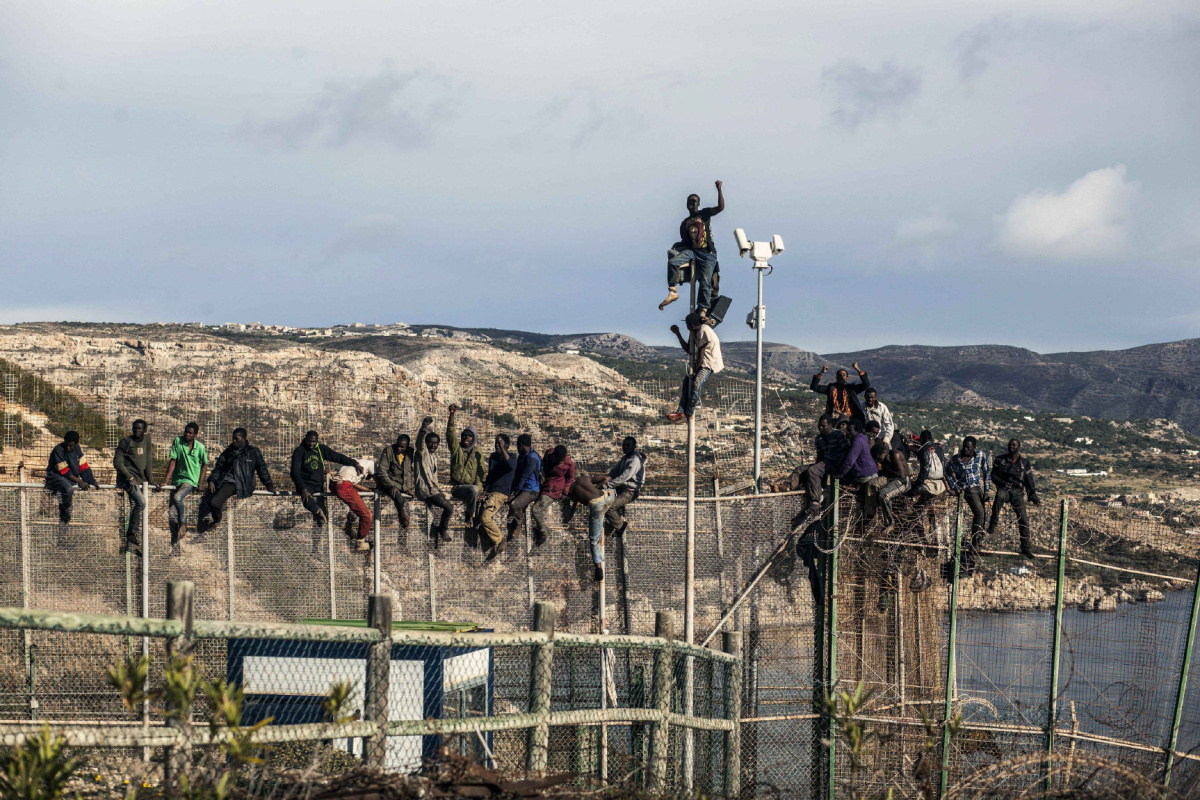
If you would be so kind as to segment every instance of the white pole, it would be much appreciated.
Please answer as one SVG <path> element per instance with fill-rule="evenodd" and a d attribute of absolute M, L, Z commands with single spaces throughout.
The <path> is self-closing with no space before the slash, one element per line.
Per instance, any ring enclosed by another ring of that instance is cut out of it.
<path fill-rule="evenodd" d="M 380 514 L 381 510 L 380 495 L 377 489 L 373 494 L 373 555 L 373 593 L 378 594 L 382 593 L 381 582 L 381 527 Z"/>
<path fill-rule="evenodd" d="M 753 473 L 755 493 L 759 493 L 761 489 L 761 459 L 763 358 L 763 326 L 765 314 L 763 312 L 763 269 L 757 269 L 757 303 L 755 310 L 756 348 L 755 412 L 754 453 Z"/>
<path fill-rule="evenodd" d="M 149 572 L 148 566 L 150 551 L 149 522 L 149 513 L 150 485 L 145 481 L 142 485 L 143 493 L 143 503 L 141 519 L 141 590 L 142 594 L 141 613 L 142 618 L 149 618 L 149 599 L 148 594 Z M 149 701 L 142 705 L 142 716 L 143 732 L 148 734 L 150 715 Z M 142 637 L 142 655 L 149 663 L 149 637 Z M 149 762 L 151 758 L 151 748 L 143 747 L 143 762 Z M 147 673 L 147 683 L 150 678 Z"/>
<path fill-rule="evenodd" d="M 694 637 L 695 585 L 694 563 L 695 551 L 695 480 L 696 474 L 695 451 L 695 423 L 694 414 L 687 416 L 687 487 L 686 520 L 685 615 L 684 640 L 691 645 Z M 692 729 L 685 729 L 684 747 L 683 783 L 685 791 L 691 791 L 692 785 L 694 742 Z M 690 656 L 686 658 L 685 685 L 685 713 L 690 717 L 693 712 L 693 660 Z M 691 289 L 691 310 L 695 312 L 695 265 L 693 262 Z M 696 376 L 694 369 L 695 356 L 694 349 L 689 351 L 688 370 L 694 381 Z"/>
<path fill-rule="evenodd" d="M 599 774 L 601 785 L 605 785 L 607 781 L 608 767 L 608 730 L 606 724 L 601 723 L 600 728 L 599 759 Z M 603 635 L 608 633 L 606 622 L 606 590 L 607 570 L 605 570 L 598 587 L 599 611 L 599 633 Z M 607 652 L 603 647 L 600 651 L 600 689 L 601 695 L 600 706 L 602 710 L 607 709 L 607 690 L 608 686 L 607 661 Z M 602 554 L 604 550 L 603 529 L 600 544 Z"/>

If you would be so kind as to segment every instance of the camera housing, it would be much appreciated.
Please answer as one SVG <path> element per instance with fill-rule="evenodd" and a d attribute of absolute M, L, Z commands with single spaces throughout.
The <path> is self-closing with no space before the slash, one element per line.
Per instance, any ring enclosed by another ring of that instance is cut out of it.
<path fill-rule="evenodd" d="M 734 232 L 738 247 L 740 256 L 745 257 L 750 250 L 752 244 L 747 238 L 743 229 L 737 228 Z"/>

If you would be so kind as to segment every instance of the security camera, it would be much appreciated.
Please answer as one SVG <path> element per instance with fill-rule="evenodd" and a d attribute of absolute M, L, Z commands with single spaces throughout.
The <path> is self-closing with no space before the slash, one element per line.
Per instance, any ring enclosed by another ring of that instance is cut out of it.
<path fill-rule="evenodd" d="M 783 241 L 780 235 L 777 234 L 773 236 L 772 245 L 772 250 L 773 254 L 782 253 L 785 249 Z"/>
<path fill-rule="evenodd" d="M 746 321 L 747 326 L 751 329 L 755 329 L 756 325 L 756 315 L 754 310 L 753 310 L 747 314 Z"/>
<path fill-rule="evenodd" d="M 747 238 L 743 229 L 739 228 L 734 231 L 740 255 L 743 257 L 750 251 L 752 243 Z"/>

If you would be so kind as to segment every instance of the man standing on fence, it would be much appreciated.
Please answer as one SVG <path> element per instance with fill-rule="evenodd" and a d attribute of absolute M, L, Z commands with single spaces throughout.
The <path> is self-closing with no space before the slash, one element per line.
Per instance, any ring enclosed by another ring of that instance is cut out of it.
<path fill-rule="evenodd" d="M 1020 455 L 1020 441 L 1014 438 L 1008 442 L 1007 453 L 996 457 L 993 462 L 991 477 L 996 489 L 996 493 L 988 526 L 988 534 L 994 533 L 1001 511 L 1006 504 L 1010 504 L 1017 517 L 1020 541 L 1020 552 L 1028 559 L 1035 558 L 1025 499 L 1035 507 L 1040 505 L 1031 465 L 1027 459 Z"/>
<path fill-rule="evenodd" d="M 974 574 L 977 551 L 985 531 L 985 507 L 990 486 L 990 470 L 987 458 L 977 450 L 977 439 L 973 436 L 968 436 L 963 439 L 960 451 L 949 459 L 945 472 L 949 490 L 953 494 L 961 494 L 966 505 L 970 508 L 972 515 L 970 535 L 963 552 L 962 565 L 964 571 L 968 576 Z"/>
<path fill-rule="evenodd" d="M 806 503 L 805 511 L 793 523 L 793 528 L 798 528 L 819 517 L 821 512 L 822 490 L 821 483 L 824 476 L 840 469 L 850 449 L 850 444 L 845 435 L 834 428 L 833 418 L 828 414 L 823 414 L 818 421 L 818 432 L 814 441 L 816 459 L 814 463 L 794 469 L 787 481 L 778 484 L 774 487 L 775 491 L 794 491 L 804 488 Z"/>
<path fill-rule="evenodd" d="M 518 436 L 517 443 L 518 456 L 516 468 L 512 483 L 512 492 L 509 497 L 509 507 L 508 536 L 510 540 L 525 533 L 524 513 L 526 508 L 537 499 L 542 487 L 542 465 L 540 457 L 533 449 L 531 434 L 523 433 Z"/>
<path fill-rule="evenodd" d="M 116 449 L 113 462 L 117 477 L 117 487 L 126 493 L 130 501 L 130 508 L 125 533 L 125 547 L 136 555 L 141 556 L 141 547 L 139 537 L 143 512 L 146 506 L 145 487 L 151 480 L 152 454 L 151 442 L 147 432 L 147 423 L 140 418 L 132 423 L 131 436 L 122 439 Z"/>
<path fill-rule="evenodd" d="M 440 442 L 438 434 L 430 430 L 434 418 L 426 416 L 416 436 L 416 497 L 424 503 L 429 510 L 435 507 L 441 509 L 441 515 L 437 525 L 433 530 L 434 545 L 438 546 L 442 541 L 450 541 L 451 537 L 447 531 L 451 519 L 452 507 L 438 483 L 436 451 Z"/>
<path fill-rule="evenodd" d="M 605 517 L 608 530 L 615 536 L 622 536 L 628 525 L 625 512 L 626 506 L 637 499 L 645 479 L 646 455 L 637 449 L 637 441 L 633 436 L 627 436 L 622 443 L 623 456 L 610 471 L 607 486 L 615 491 L 614 498 L 607 510 Z"/>
<path fill-rule="evenodd" d="M 69 547 L 70 543 L 66 536 L 68 526 L 72 515 L 73 495 L 76 489 L 87 491 L 89 487 L 100 488 L 79 446 L 79 434 L 75 431 L 67 431 L 62 442 L 53 449 L 50 455 L 45 478 L 45 487 L 49 492 L 60 496 L 59 509 L 58 546 Z"/>
<path fill-rule="evenodd" d="M 507 540 L 505 531 L 501 528 L 499 517 L 512 491 L 512 483 L 516 471 L 518 459 L 517 455 L 509 453 L 510 437 L 504 433 L 498 433 L 494 441 L 494 451 L 489 457 L 487 474 L 484 480 L 484 502 L 480 520 L 482 529 L 490 544 L 486 552 L 485 561 L 492 561 L 504 552 Z"/>
<path fill-rule="evenodd" d="M 410 521 L 405 494 L 415 494 L 415 453 L 410 444 L 410 437 L 406 434 L 400 434 L 393 445 L 384 446 L 376 463 L 375 476 L 376 485 L 380 492 L 391 499 L 397 511 L 400 532 L 399 541 L 401 549 L 407 549 L 407 531 Z"/>
<path fill-rule="evenodd" d="M 189 422 L 184 429 L 183 435 L 175 438 L 170 449 L 166 475 L 161 488 L 173 487 L 169 498 L 169 523 L 171 532 L 172 556 L 177 554 L 178 546 L 186 537 L 186 513 L 184 500 L 188 494 L 196 490 L 204 483 L 208 466 L 208 454 L 206 448 L 197 438 L 199 427 L 197 422 Z"/>
<path fill-rule="evenodd" d="M 339 453 L 319 442 L 319 434 L 315 431 L 309 430 L 306 434 L 302 442 L 293 452 L 291 458 L 290 476 L 305 508 L 312 514 L 315 526 L 320 527 L 326 525 L 328 512 L 324 495 L 326 490 L 326 463 L 330 462 L 338 465 L 355 467 L 361 472 L 357 461 Z"/>
<path fill-rule="evenodd" d="M 722 212 L 725 208 L 721 181 L 715 181 L 718 203 L 716 207 L 700 208 L 700 196 L 695 194 L 689 195 L 686 202 L 689 215 L 680 224 L 679 232 L 680 240 L 668 253 L 668 295 L 659 305 L 659 311 L 679 299 L 678 285 L 691 277 L 684 275 L 684 267 L 690 263 L 697 282 L 696 308 L 702 320 L 715 299 L 714 280 L 718 267 L 716 250 L 711 229 L 711 217 Z"/>
<path fill-rule="evenodd" d="M 826 364 L 819 373 L 813 375 L 810 384 L 810 391 L 826 395 L 827 400 L 825 413 L 835 418 L 840 417 L 855 418 L 865 423 L 866 417 L 859 395 L 870 389 L 870 382 L 867 374 L 860 369 L 856 361 L 853 365 L 861 380 L 853 384 L 848 383 L 848 372 L 844 369 L 838 369 L 834 384 L 820 385 L 821 379 L 828 369 Z"/>
<path fill-rule="evenodd" d="M 467 526 L 474 526 L 483 489 L 483 483 L 486 473 L 482 451 L 477 446 L 477 433 L 474 427 L 465 427 L 460 436 L 456 437 L 454 424 L 455 416 L 460 408 L 455 404 L 450 404 L 446 435 L 450 454 L 450 472 L 451 496 L 464 502 L 464 514 Z"/>
<path fill-rule="evenodd" d="M 345 465 L 330 475 L 330 482 L 333 492 L 349 509 L 346 523 L 347 537 L 353 539 L 353 544 L 357 552 L 368 552 L 371 547 L 370 537 L 373 521 L 372 514 L 361 497 L 360 492 L 372 492 L 371 488 L 360 484 L 361 476 L 373 476 L 377 469 L 372 459 L 358 459 L 355 466 Z M 357 518 L 357 535 L 352 537 L 353 531 L 351 527 Z"/>
<path fill-rule="evenodd" d="M 235 494 L 240 498 L 248 498 L 254 493 L 256 475 L 266 490 L 274 495 L 278 494 L 260 450 L 248 443 L 246 429 L 239 427 L 233 431 L 232 442 L 219 456 L 210 473 L 205 494 L 202 498 L 198 515 L 197 536 L 203 534 L 222 521 L 224 504 Z"/>

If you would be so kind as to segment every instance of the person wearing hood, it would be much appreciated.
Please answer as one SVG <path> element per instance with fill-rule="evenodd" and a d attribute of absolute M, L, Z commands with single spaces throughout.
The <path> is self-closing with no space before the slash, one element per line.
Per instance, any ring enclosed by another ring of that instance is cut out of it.
<path fill-rule="evenodd" d="M 628 525 L 624 508 L 630 503 L 636 500 L 644 483 L 647 460 L 645 454 L 637 449 L 637 440 L 632 436 L 627 436 L 622 443 L 623 456 L 609 472 L 608 487 L 614 490 L 615 495 L 605 514 L 605 520 L 609 531 L 616 536 L 622 536 Z"/>
<path fill-rule="evenodd" d="M 415 496 L 425 504 L 428 509 L 439 508 L 442 512 L 439 521 L 432 531 L 435 547 L 443 541 L 450 541 L 451 537 L 447 531 L 450 522 L 452 511 L 451 503 L 444 494 L 438 481 L 438 467 L 436 453 L 440 440 L 438 434 L 430 429 L 434 420 L 428 416 L 422 420 L 422 425 L 416 436 L 416 452 L 415 456 L 416 468 Z"/>
<path fill-rule="evenodd" d="M 309 430 L 300 444 L 292 453 L 290 475 L 304 507 L 312 514 L 316 526 L 324 526 L 328 517 L 325 494 L 327 486 L 326 475 L 326 462 L 357 468 L 361 473 L 361 467 L 356 460 L 341 454 L 319 442 L 319 434 L 315 431 Z"/>
<path fill-rule="evenodd" d="M 73 430 L 66 432 L 61 443 L 56 446 L 51 452 L 45 475 L 45 488 L 53 495 L 60 495 L 59 516 L 58 543 L 60 547 L 69 547 L 70 543 L 66 540 L 66 532 L 72 516 L 73 497 L 75 490 L 86 491 L 90 488 L 100 488 L 79 445 L 79 433 Z"/>
<path fill-rule="evenodd" d="M 113 461 L 117 476 L 117 487 L 126 493 L 131 503 L 125 534 L 125 547 L 137 556 L 141 554 L 139 536 L 143 511 L 146 505 L 144 487 L 151 482 L 152 454 L 151 440 L 147 432 L 147 423 L 140 418 L 132 423 L 131 436 L 122 439 L 117 447 Z"/>
<path fill-rule="evenodd" d="M 819 373 L 814 374 L 810 383 L 810 391 L 826 395 L 827 400 L 825 413 L 836 419 L 838 417 L 851 417 L 859 420 L 865 424 L 866 417 L 860 396 L 870 388 L 870 382 L 867 374 L 860 369 L 856 361 L 853 365 L 861 380 L 853 384 L 847 383 L 848 373 L 845 369 L 838 369 L 834 384 L 820 385 L 821 379 L 828 369 L 826 364 Z"/>
<path fill-rule="evenodd" d="M 474 524 L 483 490 L 483 485 L 486 474 L 483 452 L 476 446 L 478 439 L 476 428 L 469 426 L 464 428 L 460 436 L 456 437 L 454 421 L 459 408 L 456 404 L 450 404 L 446 438 L 450 451 L 450 472 L 451 494 L 453 498 L 464 501 L 466 522 L 468 526 Z"/>
<path fill-rule="evenodd" d="M 549 527 L 545 517 L 545 512 L 553 503 L 563 500 L 576 478 L 576 466 L 565 446 L 560 444 L 546 452 L 542 460 L 544 480 L 540 495 L 530 508 L 533 521 L 535 543 L 539 545 L 545 542 L 549 531 Z"/>
<path fill-rule="evenodd" d="M 517 465 L 517 455 L 509 453 L 510 437 L 504 433 L 499 433 L 495 436 L 493 453 L 489 457 L 487 474 L 484 480 L 484 502 L 480 520 L 482 529 L 490 544 L 485 557 L 485 561 L 492 561 L 504 552 L 507 540 L 499 519 L 501 511 L 507 502 L 512 490 L 512 484 Z"/>

